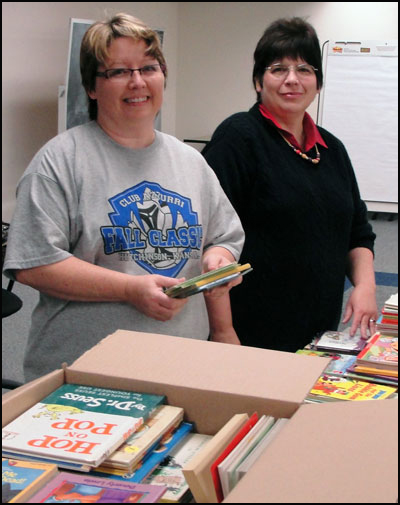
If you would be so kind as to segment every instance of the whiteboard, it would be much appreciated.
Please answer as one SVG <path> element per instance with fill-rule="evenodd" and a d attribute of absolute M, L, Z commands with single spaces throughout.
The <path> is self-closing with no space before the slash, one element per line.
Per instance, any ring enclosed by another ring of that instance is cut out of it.
<path fill-rule="evenodd" d="M 398 45 L 398 41 L 327 41 L 323 46 L 324 84 L 320 99 L 317 123 L 339 138 L 344 144 L 348 152 L 354 168 L 362 197 L 366 202 L 398 202 Z"/>
<path fill-rule="evenodd" d="M 95 21 L 83 19 L 71 18 L 70 23 L 69 46 L 67 67 L 66 82 L 66 86 L 60 86 L 58 91 L 59 103 L 58 112 L 59 116 L 58 121 L 58 133 L 73 127 L 90 121 L 88 109 L 88 100 L 86 92 L 81 82 L 80 63 L 80 48 L 83 37 L 87 30 Z M 155 119 L 154 125 L 157 130 L 161 130 L 161 113 L 159 112 Z M 156 30 L 162 45 L 164 34 L 163 30 Z"/>

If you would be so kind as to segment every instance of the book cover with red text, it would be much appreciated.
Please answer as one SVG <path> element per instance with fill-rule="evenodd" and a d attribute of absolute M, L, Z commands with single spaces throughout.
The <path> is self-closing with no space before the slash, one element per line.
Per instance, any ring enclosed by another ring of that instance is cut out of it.
<path fill-rule="evenodd" d="M 65 384 L 19 416 L 2 429 L 3 450 L 52 459 L 83 463 L 92 467 L 97 466 L 143 424 L 157 406 L 165 400 L 165 396 L 71 384 Z"/>

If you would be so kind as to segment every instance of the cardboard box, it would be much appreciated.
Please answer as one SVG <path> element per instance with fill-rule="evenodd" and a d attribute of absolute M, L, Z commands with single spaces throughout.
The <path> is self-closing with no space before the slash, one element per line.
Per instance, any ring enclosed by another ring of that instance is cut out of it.
<path fill-rule="evenodd" d="M 247 475 L 243 478 L 225 501 L 246 503 L 267 502 L 395 502 L 397 497 L 397 401 L 341 402 L 317 405 L 301 405 L 303 400 L 329 361 L 325 358 L 312 358 L 308 356 L 159 335 L 118 330 L 88 351 L 72 364 L 3 395 L 3 426 L 65 382 L 124 389 L 167 395 L 168 403 L 185 408 L 185 420 L 195 423 L 199 433 L 214 434 L 235 414 L 245 412 L 292 418 L 287 425 Z"/>

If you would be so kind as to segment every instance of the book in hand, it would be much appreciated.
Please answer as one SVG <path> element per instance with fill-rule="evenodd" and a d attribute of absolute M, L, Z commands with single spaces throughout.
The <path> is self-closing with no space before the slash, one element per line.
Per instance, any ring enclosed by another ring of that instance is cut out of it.
<path fill-rule="evenodd" d="M 36 492 L 58 473 L 58 469 L 57 465 L 17 460 L 14 459 L 2 458 L 2 503 L 26 503 L 28 499 L 32 497 Z"/>
<path fill-rule="evenodd" d="M 312 346 L 319 350 L 326 350 L 349 354 L 357 354 L 365 347 L 367 340 L 363 339 L 358 331 L 354 336 L 350 336 L 348 327 L 348 329 L 344 331 L 325 331 L 320 337 L 316 339 Z"/>
<path fill-rule="evenodd" d="M 243 265 L 236 263 L 232 263 L 222 267 L 205 273 L 190 279 L 166 289 L 165 288 L 165 293 L 172 298 L 185 298 L 207 290 L 209 290 L 221 285 L 228 283 L 234 279 L 251 271 L 252 269 L 249 263 Z"/>
<path fill-rule="evenodd" d="M 139 428 L 156 407 L 165 400 L 165 396 L 71 384 L 65 384 L 26 411 L 3 428 L 3 449 L 18 454 L 31 455 L 61 461 L 84 464 L 90 467 L 96 467 L 134 432 Z"/>
<path fill-rule="evenodd" d="M 346 400 L 351 401 L 382 400 L 395 395 L 397 387 L 388 386 L 341 377 L 322 375 L 314 385 L 307 397 L 308 400 L 321 401 L 319 402 L 329 401 Z"/>
<path fill-rule="evenodd" d="M 206 444 L 212 439 L 211 435 L 195 433 L 189 433 L 170 453 L 148 477 L 142 483 L 157 485 L 163 485 L 167 486 L 167 490 L 160 500 L 163 503 L 177 503 L 188 502 L 192 499 L 192 495 L 183 474 L 182 470 L 188 463 L 201 449 Z"/>
<path fill-rule="evenodd" d="M 365 347 L 357 356 L 357 365 L 369 366 L 384 370 L 398 370 L 398 337 L 383 335 L 377 331 L 371 338 Z"/>
<path fill-rule="evenodd" d="M 119 468 L 131 472 L 137 463 L 139 463 L 146 453 L 153 445 L 158 444 L 165 435 L 175 430 L 182 421 L 184 412 L 183 408 L 167 405 L 160 405 L 136 432 L 131 435 L 125 442 L 101 464 L 105 467 Z"/>
<path fill-rule="evenodd" d="M 170 433 L 164 438 L 160 442 L 151 452 L 147 453 L 143 459 L 139 462 L 132 472 L 127 472 L 107 467 L 101 466 L 91 472 L 92 475 L 103 476 L 109 476 L 127 482 L 142 482 L 146 477 L 152 473 L 155 469 L 180 441 L 182 441 L 193 429 L 193 423 L 182 422 L 178 428 L 174 432 Z"/>
<path fill-rule="evenodd" d="M 31 498 L 28 503 L 134 503 L 138 502 L 145 503 L 157 503 L 160 499 L 166 490 L 166 486 L 157 486 L 117 481 L 116 479 L 94 477 L 87 474 L 78 474 L 67 472 L 61 472 Z"/>

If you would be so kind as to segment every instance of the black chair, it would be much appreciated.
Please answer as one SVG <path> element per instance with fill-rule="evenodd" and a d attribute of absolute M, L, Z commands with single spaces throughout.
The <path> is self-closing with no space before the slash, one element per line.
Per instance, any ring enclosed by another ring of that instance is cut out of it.
<path fill-rule="evenodd" d="M 17 312 L 22 308 L 23 302 L 16 294 L 12 292 L 14 281 L 10 280 L 8 284 L 7 289 L 2 288 L 2 318 L 8 317 Z M 2 222 L 2 266 L 3 266 L 5 254 L 7 243 L 7 239 L 9 224 Z M 14 389 L 22 385 L 22 383 L 13 380 L 7 379 L 2 379 L 2 389 Z"/>

